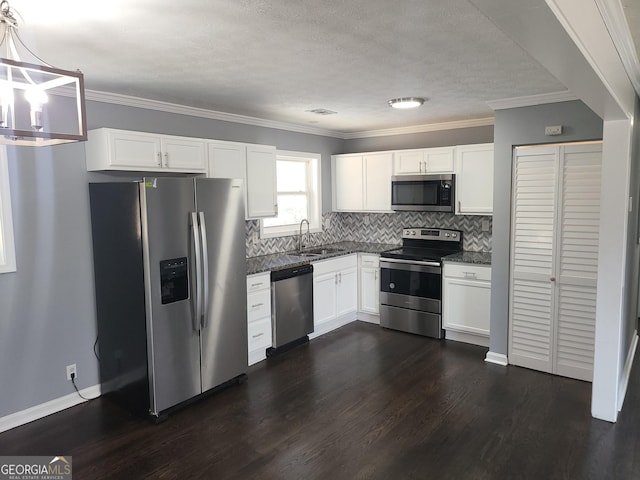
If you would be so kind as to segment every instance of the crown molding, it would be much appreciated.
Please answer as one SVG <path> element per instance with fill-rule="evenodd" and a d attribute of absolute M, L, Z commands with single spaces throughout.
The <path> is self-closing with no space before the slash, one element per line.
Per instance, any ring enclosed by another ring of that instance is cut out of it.
<path fill-rule="evenodd" d="M 487 105 L 494 110 L 498 110 L 523 107 L 562 102 L 576 100 L 579 98 L 567 91 L 519 97 L 495 100 L 487 102 Z"/>
<path fill-rule="evenodd" d="M 640 95 L 640 65 L 636 49 L 622 5 L 621 1 L 615 1 L 595 0 L 596 4 L 626 71 L 637 94 Z"/>
<path fill-rule="evenodd" d="M 456 129 L 493 125 L 494 121 L 493 117 L 487 118 L 465 120 L 385 129 L 351 132 L 342 132 L 314 127 L 247 116 L 211 110 L 119 94 L 90 90 L 85 90 L 85 96 L 86 100 L 165 112 L 256 126 L 342 139 L 349 139 L 397 135 Z"/>
<path fill-rule="evenodd" d="M 344 139 L 349 139 L 373 137 L 387 136 L 409 134 L 458 129 L 494 125 L 494 117 L 487 118 L 464 120 L 411 126 L 374 130 L 354 132 L 342 133 Z"/>
<path fill-rule="evenodd" d="M 296 124 L 271 120 L 248 116 L 228 113 L 148 99 L 113 93 L 90 90 L 85 90 L 86 100 L 165 112 L 210 119 L 276 129 L 329 137 L 342 138 L 341 132 Z"/>

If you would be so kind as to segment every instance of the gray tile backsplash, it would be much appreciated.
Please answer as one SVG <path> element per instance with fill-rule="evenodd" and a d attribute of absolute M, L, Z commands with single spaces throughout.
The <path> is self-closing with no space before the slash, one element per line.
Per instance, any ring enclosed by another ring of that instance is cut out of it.
<path fill-rule="evenodd" d="M 428 227 L 454 229 L 463 231 L 464 250 L 491 252 L 491 242 L 492 216 L 464 216 L 445 213 L 419 212 L 401 212 L 384 214 L 364 213 L 332 213 L 323 214 L 323 232 L 311 234 L 311 245 L 320 245 L 344 241 L 401 244 L 401 232 L 404 227 Z M 246 224 L 246 241 L 247 257 L 257 256 L 293 250 L 297 248 L 297 236 L 290 236 L 264 239 L 254 242 L 254 233 L 259 235 L 259 221 L 250 219 Z M 482 232 L 482 223 L 485 219 L 489 224 L 489 232 Z"/>

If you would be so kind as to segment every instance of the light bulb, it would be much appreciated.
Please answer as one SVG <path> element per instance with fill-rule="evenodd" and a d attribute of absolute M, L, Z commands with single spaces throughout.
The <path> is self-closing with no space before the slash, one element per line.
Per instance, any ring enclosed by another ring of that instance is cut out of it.
<path fill-rule="evenodd" d="M 14 93 L 10 83 L 6 82 L 2 82 L 0 85 L 0 128 L 8 128 L 8 120 L 9 108 L 13 108 L 14 98 Z"/>
<path fill-rule="evenodd" d="M 33 87 L 25 90 L 25 97 L 30 104 L 31 108 L 30 116 L 31 120 L 31 125 L 34 130 L 38 131 L 43 128 L 42 113 L 42 106 L 49 100 L 47 95 L 41 88 Z"/>

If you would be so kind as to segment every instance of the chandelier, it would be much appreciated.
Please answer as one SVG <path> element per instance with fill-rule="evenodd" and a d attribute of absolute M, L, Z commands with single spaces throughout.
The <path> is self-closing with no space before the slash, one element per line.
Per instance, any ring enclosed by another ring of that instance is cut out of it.
<path fill-rule="evenodd" d="M 81 71 L 69 71 L 56 68 L 43 61 L 24 44 L 18 34 L 18 24 L 15 16 L 17 12 L 10 7 L 8 0 L 0 1 L 0 57 L 0 97 L 0 144 L 42 146 L 81 141 L 87 140 L 86 126 L 84 80 Z M 18 46 L 41 64 L 29 63 L 21 61 L 18 51 Z"/>

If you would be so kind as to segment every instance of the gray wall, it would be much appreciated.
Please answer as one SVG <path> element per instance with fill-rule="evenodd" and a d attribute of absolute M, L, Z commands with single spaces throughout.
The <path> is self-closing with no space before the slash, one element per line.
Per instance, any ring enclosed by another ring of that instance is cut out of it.
<path fill-rule="evenodd" d="M 344 146 L 344 153 L 353 153 L 379 151 L 399 149 L 422 148 L 438 147 L 456 145 L 465 145 L 479 143 L 489 143 L 493 142 L 494 132 L 494 126 L 487 126 L 409 134 L 386 136 L 359 138 L 346 140 Z"/>
<path fill-rule="evenodd" d="M 21 147 L 10 148 L 8 153 L 17 259 L 17 273 L 0 274 L 0 417 L 73 393 L 73 387 L 66 379 L 65 365 L 77 363 L 79 389 L 99 384 L 97 362 L 93 353 L 96 330 L 91 238 L 87 182 L 109 179 L 110 175 L 86 172 L 84 143 L 74 144 L 43 148 Z M 88 101 L 87 114 L 89 129 L 105 126 L 133 130 L 274 145 L 281 149 L 322 153 L 323 196 L 325 209 L 330 210 L 330 155 L 343 152 L 343 140 L 199 118 Z"/>
<path fill-rule="evenodd" d="M 640 122 L 634 122 L 631 149 L 631 163 L 629 195 L 632 197 L 631 210 L 628 214 L 627 259 L 626 277 L 625 281 L 626 289 L 626 304 L 624 305 L 625 319 L 622 337 L 622 343 L 621 355 L 626 358 L 620 358 L 620 365 L 624 367 L 627 355 L 634 340 L 635 333 L 638 327 L 639 300 L 640 252 L 640 159 Z M 640 98 L 636 97 L 635 112 L 634 119 L 640 115 Z"/>
<path fill-rule="evenodd" d="M 492 253 L 491 326 L 490 348 L 492 352 L 506 355 L 508 348 L 508 310 L 510 239 L 511 193 L 512 173 L 512 153 L 515 146 L 602 139 L 602 120 L 580 101 L 517 108 L 496 111 L 494 137 L 494 191 Z M 544 127 L 551 125 L 563 125 L 563 135 L 550 137 L 544 135 Z"/>

